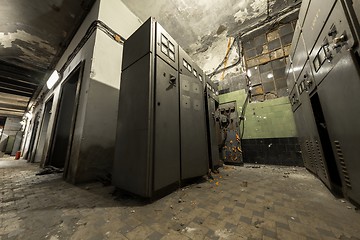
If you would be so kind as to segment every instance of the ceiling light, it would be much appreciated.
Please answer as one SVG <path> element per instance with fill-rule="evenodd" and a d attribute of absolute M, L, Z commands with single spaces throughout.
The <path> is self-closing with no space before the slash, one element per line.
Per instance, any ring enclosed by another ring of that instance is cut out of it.
<path fill-rule="evenodd" d="M 271 79 L 272 78 L 275 76 L 271 73 L 270 72 L 267 76 L 267 78 Z"/>
<path fill-rule="evenodd" d="M 49 90 L 50 89 L 55 85 L 55 84 L 58 80 L 59 78 L 59 74 L 55 69 L 47 81 L 46 84 Z"/>

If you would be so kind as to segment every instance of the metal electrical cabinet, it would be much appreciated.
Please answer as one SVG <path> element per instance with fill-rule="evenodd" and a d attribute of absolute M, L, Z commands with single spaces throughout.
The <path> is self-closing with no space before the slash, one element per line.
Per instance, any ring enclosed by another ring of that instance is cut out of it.
<path fill-rule="evenodd" d="M 296 89 L 292 88 L 290 97 L 298 130 L 300 143 L 303 155 L 305 166 L 322 180 L 333 192 L 346 197 L 356 203 L 360 205 L 360 163 L 359 159 L 360 151 L 360 126 L 358 122 L 360 115 L 359 101 L 360 81 L 359 32 L 358 16 L 359 12 L 359 3 L 349 0 L 331 0 L 325 4 L 320 0 L 311 0 L 309 6 L 306 0 L 300 12 L 306 12 L 303 19 L 299 20 L 304 22 L 299 36 L 303 35 L 304 45 L 308 56 L 307 61 L 295 80 Z M 302 55 L 303 51 L 297 54 L 299 43 L 294 48 L 292 56 Z M 293 62 L 294 68 L 299 64 Z M 301 42 L 295 39 L 292 42 Z M 288 82 L 292 84 L 291 78 Z"/>
<path fill-rule="evenodd" d="M 359 71 L 360 67 L 353 55 L 350 52 L 343 56 L 319 87 L 318 92 L 324 115 L 327 122 L 326 126 L 328 130 L 331 141 L 333 151 L 338 164 L 338 168 L 341 172 L 343 184 L 343 193 L 352 200 L 360 204 L 360 163 L 359 159 L 360 153 L 360 125 L 359 127 L 360 111 L 359 105 L 360 101 L 360 75 Z"/>
<path fill-rule="evenodd" d="M 209 160 L 209 164 L 210 168 L 214 171 L 218 169 L 218 168 L 222 166 L 222 162 L 220 161 L 219 154 L 219 146 L 218 133 L 220 132 L 220 128 L 218 123 L 215 119 L 215 115 L 218 109 L 219 105 L 219 99 L 217 94 L 218 88 L 207 76 L 204 83 L 205 89 L 204 88 L 206 107 L 207 128 L 208 150 Z"/>
<path fill-rule="evenodd" d="M 143 197 L 153 197 L 170 188 L 178 186 L 180 178 L 180 148 L 179 109 L 178 49 L 177 44 L 163 28 L 152 19 L 149 19 L 125 42 L 119 103 L 119 112 L 117 134 L 117 142 L 112 179 L 115 186 L 124 190 Z"/>
<path fill-rule="evenodd" d="M 119 188 L 142 197 L 151 198 L 160 196 L 178 187 L 182 180 L 201 176 L 206 174 L 208 170 L 205 106 L 203 94 L 203 72 L 197 67 L 169 34 L 154 19 L 150 18 L 125 42 L 120 91 L 117 136 L 113 174 L 113 184 Z"/>
<path fill-rule="evenodd" d="M 205 175 L 209 169 L 208 164 L 208 156 L 207 147 L 206 128 L 205 101 L 203 94 L 203 86 L 204 76 L 202 71 L 191 59 L 181 47 L 179 47 L 179 66 L 180 114 L 181 158 L 181 179 L 183 180 Z"/>
<path fill-rule="evenodd" d="M 240 130 L 240 120 L 238 114 L 237 108 L 236 101 L 231 102 L 223 103 L 219 105 L 219 110 L 218 108 L 216 119 L 219 123 L 220 127 L 221 139 L 220 151 L 222 160 L 227 164 L 238 165 L 243 165 L 243 159 L 241 143 Z"/>

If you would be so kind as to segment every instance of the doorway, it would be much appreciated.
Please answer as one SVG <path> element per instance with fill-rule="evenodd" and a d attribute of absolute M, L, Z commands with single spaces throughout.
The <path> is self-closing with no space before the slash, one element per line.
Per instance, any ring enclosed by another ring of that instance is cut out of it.
<path fill-rule="evenodd" d="M 311 98 L 311 103 L 319 135 L 321 144 L 323 149 L 324 155 L 331 184 L 333 190 L 335 194 L 342 195 L 342 185 L 340 176 L 333 151 L 329 134 L 327 128 L 325 119 L 318 94 L 319 93 L 315 93 Z"/>
<path fill-rule="evenodd" d="M 43 117 L 41 128 L 38 141 L 37 148 L 36 146 L 34 157 L 30 159 L 31 162 L 35 162 L 36 163 L 41 162 L 42 157 L 43 155 L 43 151 L 45 146 L 45 142 L 49 124 L 49 122 L 51 115 L 52 111 L 51 113 L 53 102 L 53 95 L 45 104 L 44 112 Z"/>
<path fill-rule="evenodd" d="M 32 153 L 34 149 L 35 142 L 35 138 L 37 133 L 38 127 L 39 126 L 38 115 L 36 115 L 34 119 L 33 117 L 33 125 L 34 123 L 33 129 L 31 133 L 29 146 L 28 150 L 24 155 L 24 159 L 27 159 L 29 163 L 30 162 L 31 162 Z"/>
<path fill-rule="evenodd" d="M 64 177 L 66 177 L 67 167 L 70 156 L 73 135 L 76 119 L 82 74 L 83 66 L 83 62 L 77 66 L 64 82 L 62 83 L 60 96 L 57 111 L 55 127 L 54 133 L 52 138 L 49 157 L 46 165 L 49 165 L 58 168 L 64 168 Z"/>

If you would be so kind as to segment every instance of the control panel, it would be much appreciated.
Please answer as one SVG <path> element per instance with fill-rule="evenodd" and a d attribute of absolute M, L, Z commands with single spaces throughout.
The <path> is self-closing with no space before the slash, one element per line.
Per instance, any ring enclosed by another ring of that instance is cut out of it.
<path fill-rule="evenodd" d="M 296 110 L 301 104 L 298 92 L 298 88 L 297 83 L 290 92 L 289 99 L 290 97 L 290 103 L 292 107 L 293 112 L 297 111 Z"/>
<path fill-rule="evenodd" d="M 349 51 L 351 51 L 355 43 L 350 23 L 347 18 L 346 14 L 344 10 L 341 6 L 341 2 L 339 0 L 335 6 L 324 27 L 323 31 L 322 31 L 318 40 L 315 45 L 313 50 L 310 56 L 310 64 L 314 74 L 314 78 L 318 86 L 342 57 L 345 54 Z"/>
<path fill-rule="evenodd" d="M 173 68 L 178 69 L 178 49 L 179 47 L 175 40 L 172 38 L 160 24 L 156 22 L 156 54 L 159 56 L 166 62 L 173 67 Z"/>

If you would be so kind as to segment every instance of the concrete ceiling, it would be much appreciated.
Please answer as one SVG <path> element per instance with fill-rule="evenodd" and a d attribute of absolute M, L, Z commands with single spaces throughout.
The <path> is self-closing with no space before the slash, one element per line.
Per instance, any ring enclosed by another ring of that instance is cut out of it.
<path fill-rule="evenodd" d="M 231 36 L 240 33 L 252 25 L 264 19 L 269 15 L 273 15 L 289 6 L 297 4 L 301 0 L 224 0 L 220 1 L 216 0 L 200 0 L 196 1 L 190 0 L 122 0 L 143 22 L 151 16 L 156 18 L 190 55 L 197 53 L 206 51 L 220 35 Z"/>
<path fill-rule="evenodd" d="M 0 116 L 22 116 L 25 110 L 29 101 L 45 83 L 47 77 L 64 51 L 95 0 L 34 0 L 30 1 L 22 0 L 0 0 L 0 107 Z"/>
<path fill-rule="evenodd" d="M 64 51 L 95 0 L 0 0 L 0 116 L 22 116 L 27 107 L 28 103 L 41 89 L 54 66 Z M 156 18 L 190 55 L 198 54 L 209 50 L 214 43 L 222 41 L 221 37 L 233 36 L 270 15 L 280 11 L 288 6 L 299 2 L 299 0 L 200 0 L 196 1 L 188 0 L 122 0 L 138 17 L 144 21 L 151 16 Z"/>

